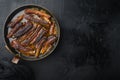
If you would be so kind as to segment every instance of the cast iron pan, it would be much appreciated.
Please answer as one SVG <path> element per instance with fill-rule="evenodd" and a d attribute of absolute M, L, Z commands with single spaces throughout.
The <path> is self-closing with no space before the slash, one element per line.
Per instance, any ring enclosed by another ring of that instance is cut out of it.
<path fill-rule="evenodd" d="M 6 44 L 5 48 L 6 46 L 7 50 L 11 51 L 10 52 L 15 54 L 15 56 L 20 57 L 22 59 L 30 61 L 33 61 L 42 59 L 46 57 L 53 52 L 57 45 L 59 41 L 60 35 L 60 28 L 58 22 L 52 13 L 45 8 L 42 7 L 37 5 L 27 5 L 20 7 L 13 11 L 8 17 L 4 25 L 4 39 Z M 22 55 L 22 54 L 18 52 L 13 48 L 11 47 L 9 39 L 7 38 L 8 30 L 7 24 L 8 26 L 8 24 L 14 17 L 15 16 L 25 9 L 27 8 L 36 8 L 44 10 L 50 15 L 52 16 L 55 22 L 57 29 L 58 34 L 57 35 L 58 38 L 56 43 L 52 49 L 47 53 L 46 54 L 41 56 L 38 58 L 27 57 Z"/>

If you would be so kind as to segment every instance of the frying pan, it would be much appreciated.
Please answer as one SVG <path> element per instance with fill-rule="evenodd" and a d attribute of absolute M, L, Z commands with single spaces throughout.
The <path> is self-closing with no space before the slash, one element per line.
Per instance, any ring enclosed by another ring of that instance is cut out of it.
<path fill-rule="evenodd" d="M 14 10 L 8 17 L 4 25 L 4 39 L 6 46 L 5 46 L 9 52 L 13 53 L 15 56 L 13 59 L 13 62 L 16 63 L 20 60 L 17 60 L 20 58 L 25 60 L 32 61 L 40 60 L 46 57 L 52 53 L 58 44 L 60 36 L 60 28 L 58 22 L 52 13 L 47 9 L 43 7 L 36 5 L 26 5 L 22 6 Z M 21 53 L 17 51 L 13 48 L 11 47 L 10 42 L 10 41 L 7 37 L 8 32 L 9 28 L 7 26 L 10 21 L 17 15 L 22 11 L 27 8 L 36 8 L 41 9 L 45 11 L 46 11 L 46 14 L 47 12 L 50 16 L 51 14 L 51 16 L 55 22 L 55 26 L 56 24 L 58 34 L 57 35 L 58 38 L 53 48 L 49 51 L 43 55 L 39 56 L 38 58 L 25 56 L 21 54 Z"/>

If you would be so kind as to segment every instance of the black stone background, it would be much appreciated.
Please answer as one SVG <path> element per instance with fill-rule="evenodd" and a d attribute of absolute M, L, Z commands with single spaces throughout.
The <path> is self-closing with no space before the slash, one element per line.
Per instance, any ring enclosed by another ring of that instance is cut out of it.
<path fill-rule="evenodd" d="M 0 35 L 1 33 L 0 40 L 0 59 L 6 58 L 6 59 L 10 60 L 15 56 L 11 54 L 5 49 L 5 45 L 3 37 L 3 29 L 6 18 L 9 14 L 12 11 L 16 8 L 22 5 L 29 4 L 34 4 L 41 5 L 49 9 L 55 15 L 59 22 L 61 30 L 61 36 L 59 44 L 55 50 L 51 55 L 44 59 L 39 61 L 30 62 L 28 61 L 20 60 L 19 64 L 26 65 L 27 65 L 32 68 L 35 74 L 36 80 L 120 80 L 120 35 L 119 37 L 120 31 L 120 1 L 118 0 L 0 0 Z"/>

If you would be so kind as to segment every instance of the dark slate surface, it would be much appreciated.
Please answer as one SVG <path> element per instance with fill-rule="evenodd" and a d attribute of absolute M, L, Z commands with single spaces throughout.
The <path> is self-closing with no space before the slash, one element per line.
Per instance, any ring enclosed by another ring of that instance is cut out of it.
<path fill-rule="evenodd" d="M 1 33 L 0 40 L 0 51 L 1 49 L 0 55 L 0 59 L 4 58 L 8 58 L 10 60 L 12 59 L 13 55 L 8 52 L 5 48 L 4 45 L 5 45 L 3 39 L 3 25 L 7 15 L 17 7 L 27 4 L 34 4 L 41 5 L 47 8 L 54 13 L 60 24 L 61 32 L 61 36 L 60 41 L 58 46 L 52 54 L 48 57 L 42 60 L 38 61 L 32 62 L 21 60 L 20 63 L 24 65 L 29 65 L 33 70 L 35 74 L 36 80 L 120 80 L 120 76 L 119 78 L 120 72 L 120 35 L 119 37 L 120 31 L 120 1 L 118 0 L 0 0 L 0 12 L 1 10 L 0 17 L 0 35 Z"/>

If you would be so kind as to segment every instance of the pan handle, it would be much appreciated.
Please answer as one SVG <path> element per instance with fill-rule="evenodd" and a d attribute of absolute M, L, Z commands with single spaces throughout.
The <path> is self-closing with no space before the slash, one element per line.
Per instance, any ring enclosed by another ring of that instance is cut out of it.
<path fill-rule="evenodd" d="M 19 54 L 16 54 L 13 58 L 11 62 L 15 64 L 17 64 L 19 62 L 20 58 Z M 6 44 L 5 48 L 11 52 L 12 54 L 12 52 L 8 47 Z"/>
<path fill-rule="evenodd" d="M 20 56 L 18 54 L 14 56 L 11 62 L 15 64 L 17 64 L 19 62 L 20 58 Z"/>

